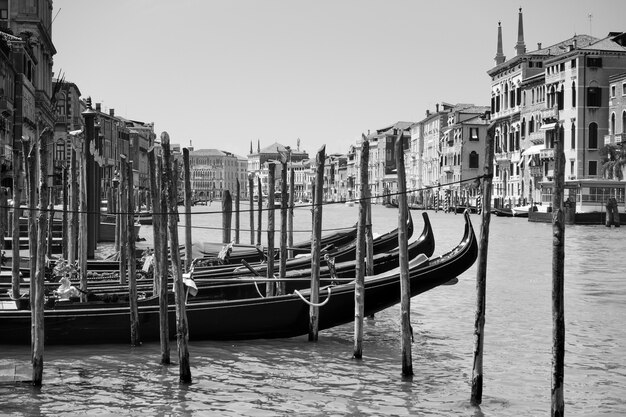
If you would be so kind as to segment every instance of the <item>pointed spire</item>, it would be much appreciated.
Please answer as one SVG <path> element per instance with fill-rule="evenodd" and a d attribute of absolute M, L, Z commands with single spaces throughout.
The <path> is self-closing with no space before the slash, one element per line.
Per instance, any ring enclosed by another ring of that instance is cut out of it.
<path fill-rule="evenodd" d="M 522 9 L 520 6 L 519 10 L 518 27 L 518 38 L 517 43 L 515 47 L 518 56 L 523 54 L 526 52 L 526 48 L 524 40 L 523 23 Z"/>
<path fill-rule="evenodd" d="M 497 53 L 495 57 L 495 61 L 496 65 L 502 64 L 506 59 L 504 55 L 503 56 L 502 36 L 502 32 L 501 23 L 499 20 L 498 25 L 498 36 L 497 49 Z"/>

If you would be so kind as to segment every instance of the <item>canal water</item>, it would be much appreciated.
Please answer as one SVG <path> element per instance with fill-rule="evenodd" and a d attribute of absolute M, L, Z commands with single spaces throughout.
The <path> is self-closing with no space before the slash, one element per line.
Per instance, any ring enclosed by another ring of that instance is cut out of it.
<path fill-rule="evenodd" d="M 471 385 L 476 265 L 460 277 L 456 285 L 440 287 L 411 299 L 411 318 L 415 339 L 412 349 L 414 378 L 401 378 L 400 311 L 397 305 L 365 321 L 364 359 L 352 360 L 353 324 L 321 332 L 317 343 L 309 343 L 306 336 L 288 339 L 235 342 L 191 342 L 190 358 L 193 383 L 188 386 L 178 384 L 178 366 L 159 366 L 159 344 L 152 343 L 136 348 L 121 345 L 99 346 L 46 346 L 44 384 L 40 390 L 25 385 L 0 385 L 0 415 L 18 416 L 99 414 L 110 415 L 250 415 L 255 416 L 294 415 L 544 416 L 550 412 L 551 344 L 551 279 L 552 233 L 550 224 L 529 223 L 526 219 L 492 217 L 488 265 L 483 404 L 473 408 L 469 403 Z M 626 268 L 623 255 L 626 229 L 600 226 L 566 226 L 565 297 L 566 346 L 565 367 L 565 388 L 566 414 L 578 416 L 626 416 Z M 458 243 L 463 233 L 463 215 L 429 212 L 437 244 L 436 254 L 443 253 Z M 221 239 L 221 217 L 207 212 L 220 210 L 218 205 L 193 207 L 194 241 Z M 324 229 L 344 227 L 356 223 L 358 208 L 341 205 L 324 206 Z M 381 233 L 397 227 L 397 210 L 373 206 L 374 232 Z M 29 363 L 29 347 L 0 346 L 0 365 Z M 295 230 L 310 230 L 310 208 L 296 209 Z M 422 226 L 421 212 L 411 211 L 418 231 Z M 475 230 L 479 232 L 480 216 L 471 215 Z M 242 228 L 248 228 L 248 213 L 241 214 Z M 152 228 L 143 225 L 141 235 L 149 238 Z M 297 233 L 295 240 L 308 239 L 310 232 Z M 249 232 L 241 232 L 241 242 L 249 242 Z"/>

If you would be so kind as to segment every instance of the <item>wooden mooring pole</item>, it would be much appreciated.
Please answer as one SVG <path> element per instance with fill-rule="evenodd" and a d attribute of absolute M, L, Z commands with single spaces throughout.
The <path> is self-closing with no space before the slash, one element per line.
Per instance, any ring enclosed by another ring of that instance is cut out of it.
<path fill-rule="evenodd" d="M 46 251 L 46 241 L 48 214 L 46 210 L 48 203 L 48 196 L 47 157 L 48 155 L 47 146 L 48 127 L 39 135 L 39 155 L 40 159 L 39 170 L 39 209 L 37 223 L 37 246 L 36 272 L 34 276 L 34 286 L 31 282 L 31 288 L 33 292 L 31 296 L 32 345 L 32 384 L 37 387 L 42 385 L 44 358 L 43 360 L 45 335 L 44 322 L 44 304 L 45 300 L 44 287 L 46 263 L 45 261 Z M 35 179 L 33 175 L 30 186 L 33 188 Z"/>
<path fill-rule="evenodd" d="M 268 177 L 268 209 L 267 214 L 268 218 L 267 239 L 267 265 L 266 276 L 268 280 L 266 284 L 266 296 L 275 296 L 275 284 L 269 280 L 274 277 L 274 253 L 275 216 L 275 162 L 269 162 Z"/>
<path fill-rule="evenodd" d="M 412 357 L 412 331 L 410 317 L 410 302 L 411 298 L 410 281 L 408 263 L 408 241 L 406 229 L 408 214 L 408 206 L 406 192 L 406 174 L 404 160 L 403 135 L 403 131 L 399 130 L 395 145 L 395 153 L 397 173 L 398 189 L 398 206 L 399 210 L 398 223 L 398 232 L 401 300 L 401 326 L 402 336 L 401 340 L 402 360 L 402 375 L 408 377 L 413 376 Z"/>
<path fill-rule="evenodd" d="M 290 170 L 289 198 L 288 217 L 288 247 L 293 248 L 294 242 L 293 238 L 294 230 L 293 224 L 294 218 L 294 211 L 295 177 L 295 171 L 293 167 L 291 167 Z M 292 249 L 289 254 L 289 257 L 294 257 L 296 254 Z"/>
<path fill-rule="evenodd" d="M 166 131 L 161 134 L 161 142 L 163 150 L 164 164 L 163 179 L 163 183 L 168 200 L 168 232 L 170 253 L 172 265 L 172 273 L 174 281 L 176 306 L 177 344 L 178 348 L 180 381 L 184 383 L 191 383 L 192 378 L 190 368 L 188 344 L 189 336 L 185 302 L 186 295 L 185 288 L 182 278 L 182 273 L 180 259 L 178 232 L 178 220 L 177 203 L 178 199 L 177 188 L 177 178 L 174 174 L 178 171 L 175 166 L 176 163 L 171 156 L 170 143 L 170 138 Z"/>
<path fill-rule="evenodd" d="M 236 244 L 240 244 L 240 184 L 239 179 L 236 179 L 235 202 L 235 238 L 234 240 Z"/>
<path fill-rule="evenodd" d="M 167 231 L 163 224 L 163 212 L 161 208 L 162 182 L 160 164 L 160 158 L 158 166 L 154 148 L 151 148 L 148 153 L 149 174 L 150 186 L 150 194 L 153 211 L 154 271 L 154 284 L 155 292 L 159 297 L 160 346 L 161 348 L 161 364 L 170 364 L 170 358 L 169 335 L 168 312 L 168 303 L 167 294 L 168 290 L 167 281 L 168 270 L 167 269 L 167 250 L 166 246 L 167 236 Z M 165 251 L 162 250 L 165 244 Z"/>
<path fill-rule="evenodd" d="M 311 303 L 309 311 L 309 328 L 308 341 L 317 341 L 319 330 L 319 297 L 320 279 L 321 245 L 323 201 L 323 189 L 325 156 L 325 144 L 318 152 L 316 156 L 315 190 L 314 194 L 313 213 L 313 235 L 311 251 L 312 255 L 311 262 L 311 290 L 310 301 Z"/>
<path fill-rule="evenodd" d="M 257 184 L 258 194 L 257 209 L 258 213 L 257 214 L 257 245 L 261 245 L 262 239 L 262 227 L 263 205 L 263 200 L 262 185 L 260 177 L 257 177 Z"/>
<path fill-rule="evenodd" d="M 553 323 L 552 336 L 553 345 L 552 350 L 551 406 L 551 417 L 564 417 L 564 364 L 565 342 L 564 299 L 564 264 L 565 252 L 564 193 L 564 179 L 565 163 L 563 138 L 559 133 L 559 126 L 558 122 L 554 129 L 555 139 L 555 153 L 554 186 L 552 201 L 553 210 L 552 215 L 553 242 L 552 265 L 552 319 Z"/>
<path fill-rule="evenodd" d="M 183 167 L 184 189 L 185 220 L 185 271 L 189 271 L 193 260 L 192 257 L 192 222 L 191 207 L 192 193 L 191 184 L 190 161 L 189 148 L 183 148 Z"/>
<path fill-rule="evenodd" d="M 365 297 L 365 287 L 364 280 L 365 272 L 366 234 L 365 230 L 367 217 L 368 175 L 367 167 L 369 162 L 369 142 L 363 139 L 361 148 L 360 161 L 360 195 L 358 217 L 357 239 L 356 243 L 355 306 L 354 339 L 354 348 L 353 357 L 360 360 L 362 357 L 364 309 Z"/>
<path fill-rule="evenodd" d="M 62 176 L 62 231 L 62 258 L 66 260 L 68 259 L 68 247 L 67 243 L 69 240 L 68 219 L 69 197 L 68 193 L 70 189 L 69 182 L 68 174 L 68 170 L 67 166 L 63 166 Z"/>
<path fill-rule="evenodd" d="M 127 229 L 127 238 L 128 242 L 127 247 L 128 275 L 129 302 L 130 314 L 130 324 L 131 346 L 139 346 L 141 342 L 139 322 L 136 275 L 136 239 L 134 226 L 135 198 L 133 183 L 133 165 L 131 161 L 127 161 L 125 166 L 127 173 L 126 177 L 128 194 L 128 211 L 126 212 L 128 228 Z"/>
<path fill-rule="evenodd" d="M 128 188 L 126 164 L 126 157 L 121 155 L 120 169 L 119 204 L 119 208 L 117 216 L 120 227 L 119 228 L 119 242 L 120 246 L 119 257 L 119 280 L 120 284 L 126 284 L 127 280 L 127 268 L 128 262 L 127 258 L 128 254 L 127 250 L 128 244 L 128 235 L 127 231 L 128 227 L 133 227 L 133 223 L 128 224 L 128 216 L 125 214 L 129 212 L 129 203 L 128 199 L 129 195 Z"/>
<path fill-rule="evenodd" d="M 36 206 L 36 196 L 37 190 L 35 182 L 36 178 L 36 157 L 35 153 L 36 149 L 33 141 L 27 140 L 23 142 L 25 151 L 24 158 L 24 164 L 27 182 L 28 198 L 28 208 L 27 213 L 28 225 L 28 229 L 30 272 L 30 276 L 35 277 L 35 272 L 38 246 L 37 243 L 36 222 L 35 224 L 36 214 L 35 208 Z M 31 280 L 31 290 L 30 295 L 32 304 L 34 292 L 32 287 L 33 283 Z"/>
<path fill-rule="evenodd" d="M 12 284 L 11 297 L 17 300 L 20 296 L 20 251 L 19 247 L 20 233 L 21 189 L 22 169 L 22 152 L 26 152 L 26 147 L 23 147 L 21 142 L 16 139 L 13 142 L 13 189 L 12 232 Z"/>
<path fill-rule="evenodd" d="M 248 177 L 248 183 L 249 211 L 250 233 L 250 244 L 253 245 L 254 243 L 254 174 L 249 172 Z"/>
<path fill-rule="evenodd" d="M 222 198 L 222 243 L 227 244 L 231 243 L 231 235 L 232 213 L 232 199 L 229 190 L 224 190 Z"/>
<path fill-rule="evenodd" d="M 71 148 L 70 163 L 70 207 L 68 231 L 70 238 L 68 242 L 68 260 L 70 264 L 74 264 L 78 256 L 78 248 L 80 215 L 79 210 L 80 196 L 80 164 L 77 159 L 77 152 L 72 144 Z"/>
<path fill-rule="evenodd" d="M 281 171 L 281 211 L 280 244 L 280 253 L 279 276 L 281 278 L 286 278 L 286 270 L 288 254 L 287 247 L 287 243 L 288 201 L 287 167 L 288 159 L 288 155 L 284 153 L 280 153 Z M 285 281 L 278 284 L 278 289 L 277 294 L 280 295 L 284 294 L 285 290 Z"/>
<path fill-rule="evenodd" d="M 489 230 L 491 214 L 491 199 L 493 170 L 494 148 L 494 126 L 493 122 L 488 128 L 485 140 L 484 165 L 484 177 L 482 183 L 482 199 L 483 203 L 481 229 L 478 256 L 478 260 L 476 282 L 476 299 L 477 303 L 475 315 L 474 336 L 474 347 L 472 377 L 471 396 L 470 400 L 472 405 L 478 405 L 482 403 L 483 380 L 483 357 L 484 335 L 486 300 L 486 283 L 487 261 L 489 237 Z"/>

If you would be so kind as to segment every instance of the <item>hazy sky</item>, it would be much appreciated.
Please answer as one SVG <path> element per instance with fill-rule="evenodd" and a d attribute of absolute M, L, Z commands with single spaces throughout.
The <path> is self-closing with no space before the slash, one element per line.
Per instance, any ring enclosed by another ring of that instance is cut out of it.
<path fill-rule="evenodd" d="M 500 0 L 479 1 L 459 0 L 436 1 L 248 0 L 54 0 L 53 41 L 57 50 L 53 69 L 78 85 L 83 95 L 127 118 L 155 123 L 156 134 L 167 131 L 173 142 L 196 148 L 218 148 L 246 156 L 251 141 L 266 146 L 276 141 L 294 147 L 299 137 L 302 148 L 312 155 L 325 143 L 328 152 L 344 152 L 366 131 L 384 127 L 401 120 L 414 122 L 423 119 L 426 109 L 434 109 L 436 102 L 489 104 L 489 78 L 485 72 L 494 65 L 498 21 L 502 21 L 504 54 L 512 58 L 517 40 L 518 7 L 523 7 L 525 41 L 528 50 L 534 50 L 540 41 L 545 47 L 582 32 L 601 38 L 611 31 L 626 31 L 626 0 L 527 0 L 515 2 Z"/>

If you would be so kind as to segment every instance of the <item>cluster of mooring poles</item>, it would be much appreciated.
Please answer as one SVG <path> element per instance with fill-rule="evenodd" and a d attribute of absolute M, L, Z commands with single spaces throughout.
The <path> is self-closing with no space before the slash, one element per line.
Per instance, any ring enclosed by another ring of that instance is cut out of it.
<path fill-rule="evenodd" d="M 161 135 L 162 157 L 157 158 L 154 147 L 148 151 L 149 175 L 154 237 L 154 290 L 159 296 L 161 364 L 170 364 L 168 309 L 168 275 L 170 268 L 174 279 L 176 330 L 180 382 L 191 383 L 188 343 L 189 334 L 185 304 L 186 298 L 183 272 L 189 272 L 192 263 L 191 224 L 191 190 L 189 149 L 183 149 L 183 172 L 185 219 L 185 264 L 181 264 L 178 229 L 178 182 L 180 167 L 172 156 L 169 135 L 165 131 Z M 31 275 L 30 298 L 32 325 L 32 383 L 41 386 L 43 373 L 45 260 L 51 249 L 54 195 L 47 189 L 47 143 L 51 132 L 46 129 L 39 134 L 38 146 L 29 140 L 22 140 L 22 150 L 15 149 L 14 169 L 19 174 L 23 162 L 27 185 L 29 242 Z M 87 258 L 93 257 L 95 228 L 90 223 L 97 219 L 99 207 L 87 191 L 94 178 L 94 156 L 90 144 L 93 139 L 93 111 L 89 105 L 85 113 L 86 127 L 82 145 L 77 139 L 83 139 L 81 134 L 75 132 L 69 168 L 63 175 L 63 256 L 71 264 L 77 261 L 79 266 L 81 301 L 87 301 Z M 563 384 L 564 364 L 564 165 L 563 142 L 557 134 L 552 207 L 553 211 L 552 306 L 553 327 L 551 416 L 564 416 Z M 119 169 L 120 181 L 115 193 L 110 193 L 109 207 L 116 220 L 115 248 L 119 253 L 119 283 L 129 285 L 131 345 L 138 346 L 142 343 L 137 301 L 133 177 L 132 163 L 122 156 Z M 475 317 L 471 404 L 478 406 L 482 403 L 483 381 L 483 355 L 486 302 L 486 282 L 493 169 L 495 121 L 490 123 L 486 134 L 480 236 L 476 282 L 477 302 Z M 278 281 L 274 277 L 275 183 L 276 161 L 269 161 L 267 225 L 267 269 L 266 296 L 283 295 L 287 257 L 293 256 L 294 169 L 287 183 L 291 152 L 279 152 L 281 171 L 281 218 Z M 369 142 L 363 134 L 360 158 L 360 192 L 357 229 L 353 358 L 361 359 L 363 355 L 363 329 L 365 297 L 365 276 L 373 275 L 373 246 L 371 216 L 371 199 L 368 180 Z M 406 229 L 408 210 L 402 131 L 398 131 L 395 141 L 395 159 L 398 175 L 398 240 L 400 273 L 402 376 L 413 376 L 411 343 L 409 259 Z M 325 149 L 325 145 L 317 152 L 313 187 L 309 328 L 308 341 L 318 341 L 319 326 L 321 245 Z M 19 215 L 20 187 L 14 186 L 13 197 L 15 203 L 12 218 L 13 239 L 12 296 L 19 299 Z M 258 218 L 255 230 L 253 197 L 254 175 L 249 174 L 248 181 L 250 200 L 250 243 L 261 244 L 263 200 L 261 181 L 258 177 Z M 226 189 L 222 202 L 223 243 L 231 244 L 232 197 Z M 235 194 L 235 225 L 234 244 L 240 241 L 239 181 Z M 39 151 L 39 175 L 35 170 Z M 20 181 L 16 174 L 15 185 Z"/>
<path fill-rule="evenodd" d="M 552 265 L 552 335 L 551 404 L 551 416 L 560 417 L 564 416 L 564 363 L 565 341 L 564 308 L 565 207 L 564 200 L 564 179 L 565 163 L 563 138 L 558 134 L 559 129 L 558 122 L 555 128 L 555 163 L 552 199 L 552 238 L 553 244 Z M 491 186 L 493 175 L 494 142 L 495 121 L 488 126 L 485 144 L 485 155 L 484 174 L 482 186 L 482 217 L 479 247 L 476 285 L 477 295 L 477 304 L 475 317 L 474 340 L 474 354 L 470 400 L 473 405 L 478 406 L 482 403 L 483 383 L 483 350 L 485 333 L 486 289 L 486 281 L 487 261 L 491 207 Z"/>

